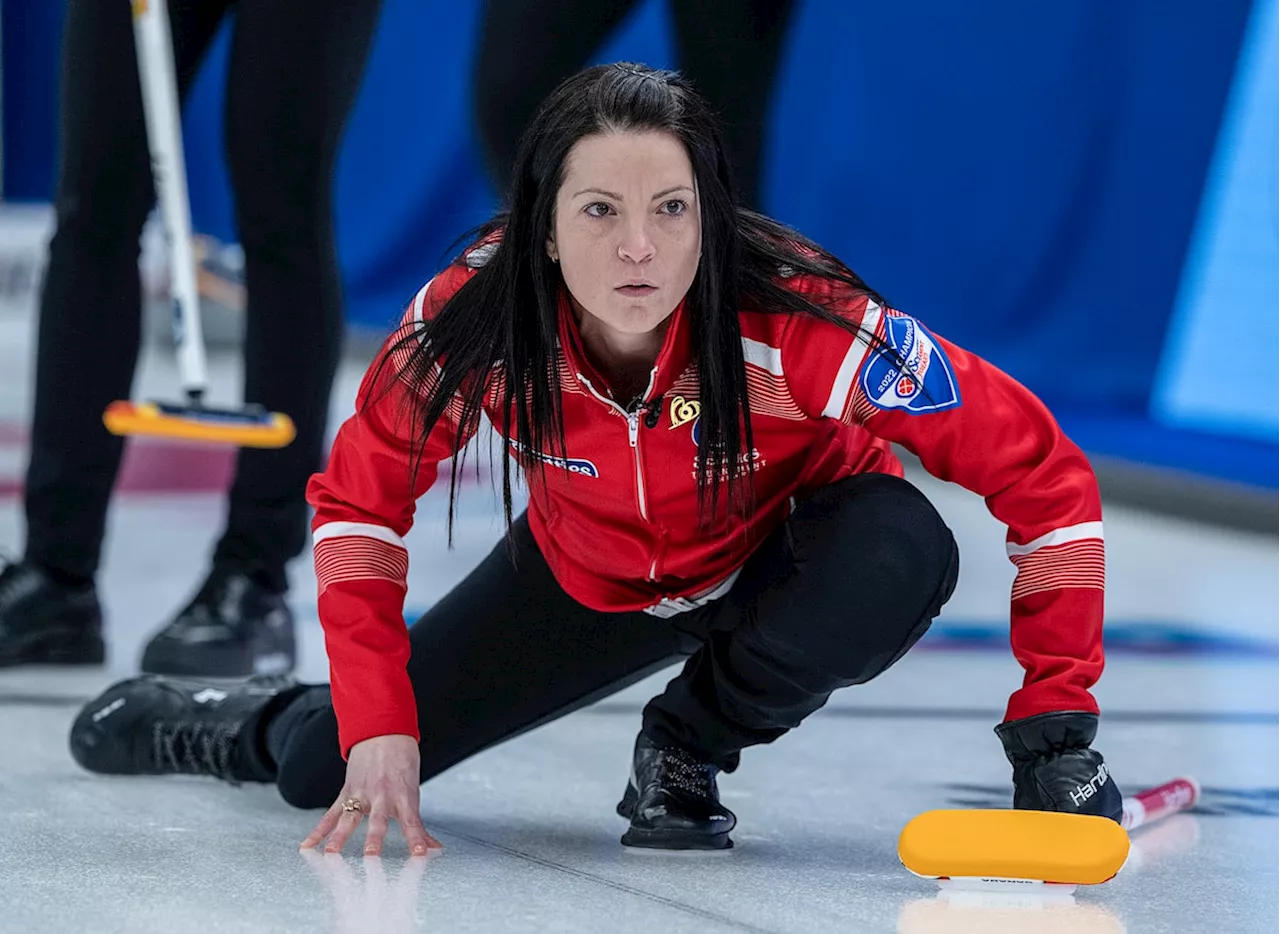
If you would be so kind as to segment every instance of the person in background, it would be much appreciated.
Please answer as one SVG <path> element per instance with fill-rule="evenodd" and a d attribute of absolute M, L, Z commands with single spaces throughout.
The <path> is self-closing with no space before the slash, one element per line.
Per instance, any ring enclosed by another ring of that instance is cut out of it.
<path fill-rule="evenodd" d="M 228 161 L 247 284 L 244 400 L 293 417 L 297 439 L 283 450 L 240 450 L 225 525 L 207 574 L 190 601 L 148 643 L 141 663 L 144 671 L 233 677 L 294 667 L 294 620 L 286 601 L 286 565 L 306 544 L 305 485 L 322 461 L 330 392 L 341 350 L 344 321 L 332 225 L 332 176 L 344 124 L 356 96 L 380 10 L 380 0 L 170 0 L 170 13 L 179 94 L 185 95 L 222 21 L 234 13 L 225 116 Z M 60 162 L 55 200 L 56 220 L 40 307 L 34 413 L 25 488 L 25 557 L 0 569 L 0 664 L 95 664 L 105 660 L 101 610 L 95 586 L 111 493 L 124 443 L 106 431 L 101 418 L 108 403 L 130 395 L 141 335 L 140 233 L 154 198 L 129 4 L 122 0 L 68 0 L 63 36 L 60 99 Z"/>
<path fill-rule="evenodd" d="M 538 104 L 564 79 L 578 71 L 639 4 L 638 0 L 555 0 L 533 4 L 524 0 L 486 0 L 472 85 L 477 127 L 490 178 L 501 193 L 507 191 L 519 139 Z M 769 106 L 796 0 L 670 0 L 668 6 L 678 67 L 718 113 L 744 205 L 762 210 L 762 167 Z"/>
<path fill-rule="evenodd" d="M 290 805 L 329 809 L 302 846 L 340 850 L 367 814 L 366 854 L 380 853 L 391 819 L 398 822 L 413 854 L 438 846 L 421 824 L 419 784 L 479 752 L 610 694 L 684 657 L 684 667 L 644 709 L 618 814 L 629 823 L 623 845 L 659 849 L 728 849 L 736 818 L 719 800 L 717 774 L 737 769 L 744 749 L 781 740 L 841 689 L 877 678 L 912 649 L 951 596 L 959 575 L 959 549 L 942 516 L 904 473 L 890 443 L 910 448 L 932 474 L 977 493 L 1007 529 L 1007 553 L 1018 567 L 1011 597 L 1011 647 L 1026 672 L 996 729 L 1013 769 L 1014 807 L 1121 817 L 1121 794 L 1094 748 L 1099 708 L 1090 690 L 1103 670 L 1103 546 L 1100 495 L 1089 462 L 1031 391 L 889 304 L 837 258 L 798 232 L 738 205 L 723 142 L 709 107 L 680 75 L 625 63 L 588 69 L 559 86 L 535 116 L 519 148 L 511 208 L 484 227 L 464 253 L 421 289 L 361 384 L 355 413 L 339 430 L 327 467 L 309 485 L 321 621 L 329 650 L 331 685 L 254 678 L 236 688 L 148 676 L 118 683 L 84 706 L 70 730 L 71 753 L 86 770 L 120 774 L 203 773 L 234 781 L 274 782 Z M 509 535 L 455 588 L 406 631 L 403 614 L 414 507 L 452 457 L 451 504 L 457 492 L 458 459 L 484 415 L 519 459 L 531 495 L 526 513 L 511 519 L 511 462 L 501 459 Z M 896 749 L 869 750 L 867 774 Z"/>

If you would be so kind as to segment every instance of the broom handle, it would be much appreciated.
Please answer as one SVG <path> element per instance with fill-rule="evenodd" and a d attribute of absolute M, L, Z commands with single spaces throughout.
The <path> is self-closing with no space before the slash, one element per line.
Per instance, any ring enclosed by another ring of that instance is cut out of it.
<path fill-rule="evenodd" d="M 171 289 L 174 305 L 172 322 L 180 376 L 184 390 L 193 404 L 199 404 L 207 383 L 205 350 L 200 322 L 192 232 L 167 0 L 131 0 L 136 51 L 153 176 L 171 252 Z"/>
<path fill-rule="evenodd" d="M 1122 825 L 1127 830 L 1135 830 L 1146 824 L 1152 823 L 1174 813 L 1191 809 L 1200 799 L 1200 788 L 1195 779 L 1181 776 L 1158 787 L 1143 791 L 1124 799 Z"/>

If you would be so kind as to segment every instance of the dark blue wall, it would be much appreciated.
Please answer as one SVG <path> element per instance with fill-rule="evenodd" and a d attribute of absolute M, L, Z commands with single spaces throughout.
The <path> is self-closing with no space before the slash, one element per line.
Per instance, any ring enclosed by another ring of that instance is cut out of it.
<path fill-rule="evenodd" d="M 1146 423 L 1152 388 L 1250 5 L 1248 0 L 1075 0 L 1056 3 L 992 0 L 977 4 L 802 1 L 776 96 L 767 169 L 767 209 L 832 248 L 896 304 L 1026 382 L 1065 418 Z M 456 236 L 494 208 L 493 195 L 479 168 L 468 110 L 467 84 L 478 20 L 478 4 L 388 0 L 362 95 L 350 125 L 337 182 L 339 241 L 353 323 L 383 328 L 439 264 Z M 54 0 L 4 3 L 5 186 L 7 197 L 49 197 L 57 10 Z M 201 230 L 234 238 L 221 145 L 220 103 L 226 44 L 216 46 L 191 99 L 186 121 L 194 213 Z M 644 5 L 597 58 L 628 58 L 673 66 L 665 7 L 655 0 Z"/>

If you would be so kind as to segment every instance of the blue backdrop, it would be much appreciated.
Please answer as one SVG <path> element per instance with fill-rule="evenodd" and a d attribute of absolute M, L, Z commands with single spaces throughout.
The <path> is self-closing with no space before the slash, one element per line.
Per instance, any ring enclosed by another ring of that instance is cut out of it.
<path fill-rule="evenodd" d="M 1249 140 L 1268 139 L 1247 121 L 1268 99 L 1249 87 L 1270 87 L 1270 180 L 1275 170 L 1275 63 L 1260 39 L 1276 0 L 1086 0 L 1049 4 L 996 0 L 973 4 L 809 0 L 800 4 L 773 104 L 765 207 L 833 249 L 894 302 L 948 337 L 997 363 L 1040 394 L 1086 449 L 1271 486 L 1276 485 L 1275 188 L 1258 220 L 1239 219 L 1254 181 L 1238 170 Z M 478 4 L 387 0 L 372 60 L 347 136 L 336 184 L 340 250 L 352 323 L 385 329 L 461 232 L 494 209 L 493 195 L 481 172 L 469 116 L 468 77 L 479 20 Z M 52 83 L 52 51 L 29 38 L 12 59 L 13 31 L 56 23 L 50 0 L 4 3 L 5 183 L 7 196 L 49 197 L 53 102 L 35 91 Z M 216 47 L 191 99 L 186 122 L 194 214 L 201 230 L 234 239 L 221 143 L 220 102 L 226 62 L 225 42 Z M 665 5 L 647 2 L 596 57 L 673 65 Z M 1220 268 L 1233 236 L 1268 247 L 1270 256 Z M 1243 278 L 1260 286 L 1231 290 L 1228 307 L 1207 300 Z M 1243 340 L 1268 351 L 1241 359 L 1235 349 Z M 1209 393 L 1213 406 L 1188 405 Z"/>

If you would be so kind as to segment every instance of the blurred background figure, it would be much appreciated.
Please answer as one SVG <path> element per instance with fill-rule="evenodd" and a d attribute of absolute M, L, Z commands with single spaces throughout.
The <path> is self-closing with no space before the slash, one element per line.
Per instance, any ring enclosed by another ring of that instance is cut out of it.
<path fill-rule="evenodd" d="M 185 95 L 225 15 L 236 11 L 225 107 L 227 154 L 247 283 L 244 400 L 290 414 L 299 429 L 294 443 L 279 451 L 240 450 L 223 534 L 195 597 L 148 643 L 141 666 L 145 671 L 230 676 L 292 669 L 295 659 L 293 615 L 285 601 L 287 562 L 301 552 L 306 539 L 305 482 L 321 462 L 330 390 L 341 351 L 344 324 L 339 274 L 331 228 L 331 183 L 343 126 L 357 93 L 380 6 L 378 0 L 172 0 L 170 10 L 179 93 Z M 141 338 L 139 238 L 154 197 L 129 6 L 124 0 L 69 0 L 63 29 L 56 222 L 40 304 L 34 411 L 25 488 L 26 548 L 24 558 L 0 570 L 0 664 L 102 662 L 104 649 L 95 583 L 110 497 L 124 445 L 102 427 L 102 411 L 112 400 L 129 397 Z"/>
<path fill-rule="evenodd" d="M 478 131 L 490 177 L 499 191 L 506 191 L 519 137 L 538 103 L 562 80 L 582 68 L 638 5 L 640 0 L 486 0 L 473 80 Z M 770 100 L 795 0 L 676 0 L 669 5 L 676 66 L 716 109 L 724 126 L 727 147 L 745 203 L 760 210 L 761 163 Z"/>

